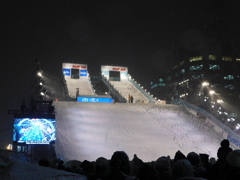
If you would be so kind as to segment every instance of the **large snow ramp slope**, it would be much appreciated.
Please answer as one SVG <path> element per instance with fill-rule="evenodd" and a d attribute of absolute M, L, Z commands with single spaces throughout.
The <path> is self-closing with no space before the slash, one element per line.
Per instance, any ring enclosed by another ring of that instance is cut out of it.
<path fill-rule="evenodd" d="M 58 157 L 64 160 L 85 160 L 94 161 L 99 157 L 103 157 L 110 159 L 114 151 L 125 151 L 131 160 L 136 153 L 139 158 L 147 162 L 155 160 L 161 156 L 165 156 L 170 155 L 171 159 L 179 149 L 186 155 L 190 152 L 205 153 L 216 158 L 218 149 L 223 138 L 213 130 L 208 127 L 202 120 L 197 118 L 186 110 L 183 106 L 177 105 L 145 104 L 139 104 L 117 103 L 113 104 L 95 103 L 87 103 L 63 101 L 53 102 L 56 109 L 56 126 L 57 130 L 55 146 L 56 153 Z"/>
<path fill-rule="evenodd" d="M 121 81 L 110 81 L 110 82 L 114 87 L 117 90 L 127 99 L 128 99 L 129 94 L 133 96 L 134 100 L 133 98 L 134 102 L 136 102 L 138 100 L 142 102 L 147 103 L 149 102 L 149 99 L 138 89 L 136 87 L 133 83 L 128 80 L 123 80 Z"/>
<path fill-rule="evenodd" d="M 82 95 L 94 95 L 95 93 L 94 94 L 92 87 L 91 89 L 91 84 L 89 78 L 87 77 L 81 77 L 78 79 L 73 79 L 69 76 L 65 76 L 66 83 L 68 90 L 69 96 L 72 97 L 76 97 L 76 91 L 78 87 L 79 91 L 79 94 Z"/>

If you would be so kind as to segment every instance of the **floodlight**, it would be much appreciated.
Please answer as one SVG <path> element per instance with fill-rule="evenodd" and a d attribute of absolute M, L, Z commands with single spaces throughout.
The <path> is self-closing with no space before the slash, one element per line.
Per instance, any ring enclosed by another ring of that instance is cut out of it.
<path fill-rule="evenodd" d="M 37 74 L 38 76 L 42 77 L 42 72 L 39 71 Z"/>
<path fill-rule="evenodd" d="M 211 90 L 208 92 L 211 94 L 215 94 L 215 91 Z"/>
<path fill-rule="evenodd" d="M 202 86 L 208 86 L 210 84 L 208 82 L 204 82 L 203 81 Z"/>

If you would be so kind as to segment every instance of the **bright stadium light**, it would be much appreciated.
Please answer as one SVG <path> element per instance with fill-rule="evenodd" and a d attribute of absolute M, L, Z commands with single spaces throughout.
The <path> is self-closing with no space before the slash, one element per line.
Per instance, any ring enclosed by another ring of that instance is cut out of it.
<path fill-rule="evenodd" d="M 42 77 L 42 72 L 40 71 L 36 74 L 41 77 Z"/>
<path fill-rule="evenodd" d="M 224 103 L 223 100 L 219 99 L 216 101 L 220 104 Z"/>
<path fill-rule="evenodd" d="M 210 84 L 208 82 L 204 82 L 203 81 L 202 86 L 208 86 Z"/>
<path fill-rule="evenodd" d="M 211 94 L 215 94 L 215 91 L 211 90 L 208 92 Z"/>
<path fill-rule="evenodd" d="M 12 150 L 12 144 L 9 144 L 7 147 L 8 150 Z"/>

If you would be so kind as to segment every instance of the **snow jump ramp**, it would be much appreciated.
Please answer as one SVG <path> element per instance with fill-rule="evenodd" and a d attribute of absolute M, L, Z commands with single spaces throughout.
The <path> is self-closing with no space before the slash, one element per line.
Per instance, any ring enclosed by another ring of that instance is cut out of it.
<path fill-rule="evenodd" d="M 204 122 L 185 110 L 184 106 L 176 105 L 146 104 L 110 103 L 86 103 L 76 102 L 60 101 L 54 103 L 56 114 L 56 136 L 55 147 L 56 155 L 65 161 L 74 159 L 82 161 L 85 160 L 94 161 L 99 157 L 103 157 L 110 159 L 112 155 L 115 151 L 125 151 L 131 160 L 135 154 L 145 162 L 155 161 L 162 156 L 169 156 L 173 158 L 178 149 L 186 155 L 190 152 L 205 153 L 216 158 L 222 137 L 213 130 L 208 128 Z"/>

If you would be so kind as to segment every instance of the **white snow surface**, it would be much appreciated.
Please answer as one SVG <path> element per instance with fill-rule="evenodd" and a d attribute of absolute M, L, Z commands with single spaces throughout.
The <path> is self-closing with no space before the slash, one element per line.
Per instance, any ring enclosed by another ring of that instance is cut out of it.
<path fill-rule="evenodd" d="M 69 76 L 65 76 L 66 84 L 67 84 L 68 92 L 71 97 L 76 97 L 76 88 L 79 88 L 79 94 L 82 95 L 94 95 L 94 92 L 92 91 L 90 82 L 88 78 L 89 77 L 81 77 L 78 79 L 73 79 Z"/>
<path fill-rule="evenodd" d="M 148 103 L 149 101 L 149 99 L 138 89 L 134 86 L 134 84 L 127 80 L 123 80 L 121 81 L 110 81 L 110 82 L 114 87 L 117 90 L 127 99 L 129 94 L 133 96 L 134 100 L 133 98 L 134 103 L 136 100 L 145 101 L 143 102 Z"/>
<path fill-rule="evenodd" d="M 141 159 L 146 162 L 154 161 L 163 156 L 169 156 L 173 159 L 175 154 L 179 149 L 186 157 L 189 152 L 203 153 L 208 154 L 211 157 L 217 158 L 217 151 L 223 138 L 222 136 L 216 133 L 213 129 L 209 129 L 203 120 L 199 119 L 187 111 L 183 106 L 166 104 L 167 105 L 142 103 L 138 104 L 118 103 L 113 104 L 105 103 L 88 103 L 60 101 L 54 103 L 56 111 L 56 137 L 55 148 L 57 156 L 65 161 L 74 159 L 82 161 L 85 160 L 94 161 L 99 157 L 104 157 L 110 160 L 112 155 L 115 151 L 125 151 L 131 160 L 135 153 Z"/>
<path fill-rule="evenodd" d="M 51 168 L 49 167 L 44 167 L 40 166 L 37 164 L 33 164 L 26 162 L 20 161 L 16 161 L 11 164 L 0 171 L 0 179 L 9 180 L 86 180 L 88 179 L 84 176 L 77 174 L 72 173 L 65 171 L 60 170 Z"/>

